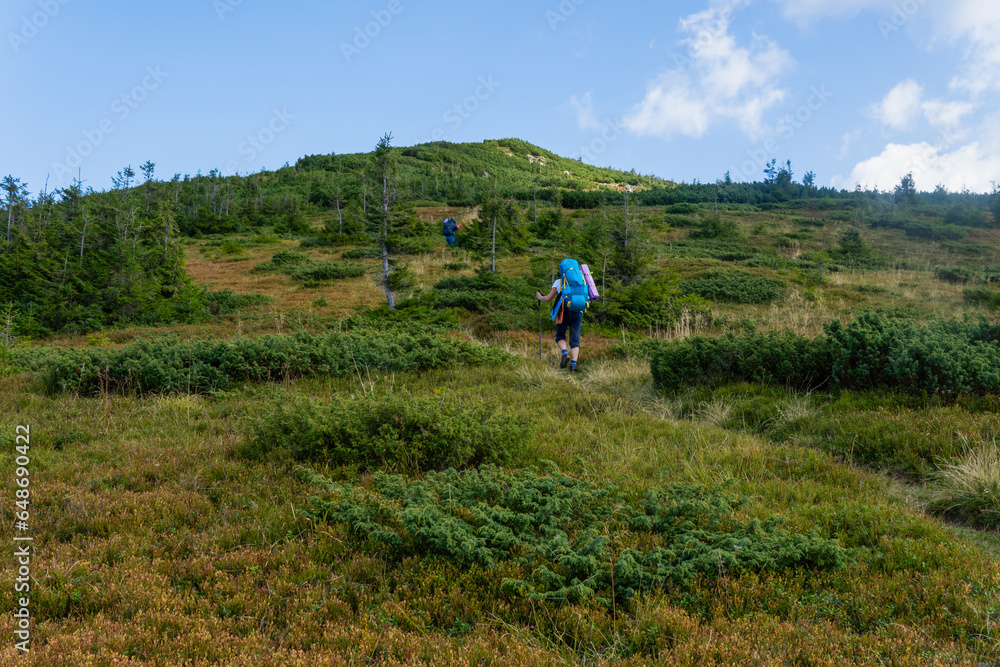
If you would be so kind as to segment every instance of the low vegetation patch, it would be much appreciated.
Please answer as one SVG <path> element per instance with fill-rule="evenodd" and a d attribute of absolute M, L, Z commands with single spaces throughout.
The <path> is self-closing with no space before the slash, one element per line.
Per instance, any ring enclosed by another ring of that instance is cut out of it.
<path fill-rule="evenodd" d="M 68 350 L 48 360 L 40 371 L 48 392 L 74 392 L 93 395 L 103 392 L 168 393 L 201 393 L 228 389 L 248 382 L 277 381 L 316 375 L 340 376 L 372 369 L 399 372 L 465 364 L 501 363 L 510 357 L 500 350 L 419 331 L 418 325 L 407 327 L 401 326 L 376 333 L 359 331 L 321 335 L 302 333 L 286 336 L 267 336 L 219 341 L 181 341 L 174 337 L 135 341 L 117 349 L 90 349 Z"/>
<path fill-rule="evenodd" d="M 275 297 L 256 293 L 238 294 L 230 289 L 225 289 L 215 292 L 208 292 L 206 300 L 206 304 L 211 314 L 216 316 L 228 314 L 246 308 L 265 304 L 276 301 Z"/>
<path fill-rule="evenodd" d="M 466 405 L 437 397 L 421 397 L 401 393 L 384 396 L 366 396 L 340 397 L 334 402 L 322 404 L 309 400 L 279 407 L 263 420 L 245 454 L 255 457 L 277 450 L 288 450 L 296 460 L 321 460 L 334 465 L 350 465 L 362 470 L 378 469 L 411 474 L 425 471 L 451 468 L 461 469 L 486 463 L 507 464 L 522 458 L 531 437 L 532 429 L 529 421 L 523 416 L 485 404 Z"/>
<path fill-rule="evenodd" d="M 953 397 L 962 394 L 994 392 L 1000 390 L 1000 350 L 995 343 L 1000 337 L 1000 327 L 985 322 L 938 321 L 919 327 L 908 321 L 885 318 L 875 313 L 864 313 L 847 325 L 834 320 L 824 325 L 826 335 L 811 339 L 790 333 L 765 335 L 753 332 L 716 338 L 697 336 L 688 339 L 663 342 L 651 357 L 651 369 L 656 386 L 666 389 L 703 381 L 718 382 L 748 381 L 808 388 L 823 386 L 856 390 L 893 389 L 908 393 Z"/>
<path fill-rule="evenodd" d="M 750 304 L 770 303 L 784 295 L 785 282 L 772 278 L 756 277 L 749 272 L 733 269 L 718 269 L 704 272 L 680 282 L 680 287 L 683 293 L 695 294 L 714 301 Z"/>
<path fill-rule="evenodd" d="M 954 241 L 966 238 L 969 232 L 967 228 L 952 224 L 934 222 L 887 218 L 871 221 L 871 227 L 882 227 L 902 230 L 908 236 L 927 240 L 940 241 Z"/>
<path fill-rule="evenodd" d="M 273 255 L 271 261 L 258 264 L 251 270 L 255 272 L 275 272 L 289 275 L 292 279 L 302 283 L 307 287 L 314 287 L 327 281 L 363 276 L 366 272 L 364 265 L 347 262 L 328 261 L 322 262 L 311 259 L 306 254 L 289 251 L 279 251 Z"/>
<path fill-rule="evenodd" d="M 457 277 L 445 278 L 434 285 L 431 294 L 437 308 L 463 308 L 471 312 L 487 316 L 489 327 L 494 330 L 529 329 L 537 328 L 537 301 L 533 295 L 541 286 L 526 278 L 515 278 L 485 272 L 471 277 Z"/>
<path fill-rule="evenodd" d="M 461 565 L 490 567 L 512 562 L 520 567 L 523 577 L 506 579 L 506 589 L 531 599 L 579 602 L 595 597 L 605 602 L 613 596 L 625 601 L 643 592 L 688 586 L 697 578 L 749 572 L 777 572 L 788 569 L 838 569 L 847 563 L 847 553 L 836 541 L 782 529 L 778 518 L 761 521 L 740 521 L 733 512 L 743 502 L 717 489 L 678 485 L 647 493 L 644 503 L 627 503 L 621 490 L 612 484 L 599 485 L 567 475 L 554 468 L 544 472 L 531 468 L 508 472 L 490 465 L 475 470 L 429 473 L 425 479 L 411 480 L 401 476 L 376 473 L 361 486 L 338 484 L 308 472 L 307 478 L 331 497 L 314 500 L 309 516 L 316 521 L 347 524 L 360 545 L 397 561 L 410 557 L 439 557 Z"/>
<path fill-rule="evenodd" d="M 963 297 L 965 302 L 976 305 L 980 305 L 992 310 L 1000 309 L 1000 292 L 981 287 L 977 288 L 972 288 L 963 290 Z"/>

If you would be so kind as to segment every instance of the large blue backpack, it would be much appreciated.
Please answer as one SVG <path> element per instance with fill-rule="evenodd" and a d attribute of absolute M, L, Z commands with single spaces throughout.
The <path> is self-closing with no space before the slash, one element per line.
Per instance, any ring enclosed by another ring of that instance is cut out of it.
<path fill-rule="evenodd" d="M 560 306 L 569 312 L 584 312 L 589 304 L 589 298 L 587 285 L 578 261 L 567 257 L 559 265 L 559 276 L 561 280 L 561 291 L 551 314 L 553 321 L 557 318 Z"/>

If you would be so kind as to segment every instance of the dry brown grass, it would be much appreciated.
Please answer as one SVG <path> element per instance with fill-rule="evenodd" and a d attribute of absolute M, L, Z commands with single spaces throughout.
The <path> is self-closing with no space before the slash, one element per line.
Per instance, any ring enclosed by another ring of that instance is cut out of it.
<path fill-rule="evenodd" d="M 359 260 L 372 268 L 372 275 L 345 279 L 328 286 L 307 288 L 297 284 L 288 276 L 276 273 L 251 273 L 250 269 L 259 263 L 269 261 L 272 255 L 280 250 L 300 252 L 319 261 L 329 260 L 329 254 L 322 249 L 301 249 L 297 242 L 285 241 L 280 246 L 271 245 L 248 249 L 245 258 L 233 261 L 213 259 L 201 253 L 196 245 L 185 246 L 186 266 L 194 281 L 214 291 L 230 289 L 237 293 L 257 293 L 275 297 L 278 301 L 261 307 L 265 312 L 277 312 L 302 311 L 339 317 L 351 315 L 359 306 L 370 307 L 385 301 L 384 291 L 373 280 L 375 260 Z M 326 297 L 330 305 L 322 307 L 314 306 L 313 301 L 320 296 Z"/>

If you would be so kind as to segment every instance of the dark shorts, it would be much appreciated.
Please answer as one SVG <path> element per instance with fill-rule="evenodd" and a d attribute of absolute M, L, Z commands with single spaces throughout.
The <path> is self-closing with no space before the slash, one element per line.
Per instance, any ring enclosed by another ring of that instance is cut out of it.
<path fill-rule="evenodd" d="M 563 322 L 556 325 L 556 341 L 566 340 L 567 328 L 569 333 L 569 339 L 568 344 L 570 348 L 578 348 L 580 344 L 581 329 L 583 312 L 563 312 Z"/>

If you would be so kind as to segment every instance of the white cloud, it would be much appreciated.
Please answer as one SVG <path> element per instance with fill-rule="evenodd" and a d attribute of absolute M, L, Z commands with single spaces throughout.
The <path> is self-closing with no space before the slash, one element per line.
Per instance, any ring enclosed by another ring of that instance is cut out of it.
<path fill-rule="evenodd" d="M 865 187 L 876 186 L 884 190 L 897 184 L 904 175 L 912 173 L 918 190 L 931 191 L 939 184 L 943 184 L 949 191 L 959 191 L 965 188 L 975 192 L 984 192 L 992 190 L 991 180 L 996 180 L 1000 172 L 1000 155 L 985 149 L 976 141 L 947 152 L 947 148 L 921 142 L 910 144 L 888 144 L 882 153 L 856 165 L 847 179 L 839 178 L 832 179 L 836 187 L 852 188 L 856 182 Z"/>
<path fill-rule="evenodd" d="M 570 107 L 576 112 L 578 128 L 586 130 L 600 130 L 604 125 L 596 119 L 593 112 L 592 91 L 589 91 L 579 98 L 575 95 L 571 95 L 568 102 Z"/>
<path fill-rule="evenodd" d="M 1000 3 L 975 0 L 953 0 L 938 9 L 939 20 L 935 21 L 939 35 L 951 42 L 966 46 L 965 66 L 951 81 L 952 87 L 978 95 L 989 90 L 1000 90 Z"/>
<path fill-rule="evenodd" d="M 872 109 L 871 116 L 893 129 L 898 130 L 911 129 L 919 113 L 923 88 L 912 79 L 908 79 L 894 87 L 885 97 L 881 103 Z"/>
<path fill-rule="evenodd" d="M 976 104 L 963 101 L 946 101 L 939 99 L 923 99 L 924 88 L 911 78 L 896 85 L 881 102 L 870 109 L 869 115 L 891 129 L 901 131 L 914 129 L 917 121 L 921 116 L 937 131 L 954 135 L 962 122 L 962 118 L 976 109 Z"/>
<path fill-rule="evenodd" d="M 977 105 L 967 102 L 946 102 L 939 100 L 928 100 L 921 105 L 924 116 L 931 125 L 936 128 L 955 128 L 961 124 L 962 117 L 972 112 Z"/>
<path fill-rule="evenodd" d="M 624 120 L 625 127 L 638 135 L 653 135 L 669 138 L 677 134 L 693 137 L 701 137 L 716 119 L 726 118 L 735 120 L 743 131 L 755 139 L 764 132 L 762 117 L 766 110 L 784 99 L 785 92 L 775 84 L 777 77 L 791 66 L 792 60 L 788 53 L 766 38 L 756 36 L 748 47 L 740 46 L 729 33 L 731 7 L 714 7 L 681 19 L 679 29 L 689 36 L 681 42 L 687 49 L 686 68 L 667 71 L 648 84 L 646 97 L 634 107 Z"/>
<path fill-rule="evenodd" d="M 711 114 L 705 103 L 691 87 L 690 82 L 686 76 L 673 72 L 668 72 L 660 77 L 655 84 L 651 85 L 643 101 L 625 118 L 624 123 L 627 128 L 640 134 L 649 134 L 668 137 L 678 133 L 692 137 L 701 137 L 709 127 Z"/>

